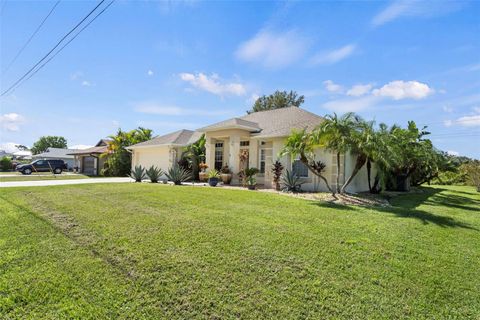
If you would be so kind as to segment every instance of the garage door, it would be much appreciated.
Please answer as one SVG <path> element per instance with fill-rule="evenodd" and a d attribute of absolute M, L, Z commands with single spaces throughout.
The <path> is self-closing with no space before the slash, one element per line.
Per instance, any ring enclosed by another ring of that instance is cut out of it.
<path fill-rule="evenodd" d="M 84 174 L 90 175 L 94 175 L 95 173 L 95 159 L 96 158 L 88 156 L 90 157 L 83 157 L 83 167 L 82 165 L 83 170 L 82 170 Z"/>

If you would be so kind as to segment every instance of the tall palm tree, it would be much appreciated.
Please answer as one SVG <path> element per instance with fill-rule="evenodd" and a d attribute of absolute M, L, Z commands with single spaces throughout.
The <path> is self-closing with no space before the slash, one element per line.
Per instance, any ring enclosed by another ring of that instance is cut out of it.
<path fill-rule="evenodd" d="M 324 120 L 317 129 L 313 131 L 312 136 L 313 143 L 323 147 L 336 153 L 337 168 L 336 183 L 336 188 L 337 192 L 341 192 L 340 179 L 341 170 L 340 167 L 341 163 L 340 160 L 340 156 L 350 150 L 354 144 L 354 136 L 361 118 L 350 112 L 345 114 L 340 117 L 335 113 L 332 115 L 327 115 Z"/>

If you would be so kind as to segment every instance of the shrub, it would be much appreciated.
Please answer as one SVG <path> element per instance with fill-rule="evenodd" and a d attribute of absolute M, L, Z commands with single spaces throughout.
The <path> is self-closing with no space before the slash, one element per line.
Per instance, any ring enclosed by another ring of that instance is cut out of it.
<path fill-rule="evenodd" d="M 278 192 L 280 189 L 280 181 L 282 173 L 284 169 L 284 167 L 280 161 L 278 160 L 276 160 L 272 167 L 273 179 L 274 184 L 275 182 L 275 188 Z"/>
<path fill-rule="evenodd" d="M 152 183 L 157 183 L 162 175 L 164 174 L 163 170 L 152 165 L 147 171 L 146 169 L 146 174 Z"/>
<path fill-rule="evenodd" d="M 232 172 L 227 164 L 225 164 L 220 170 L 221 173 L 224 174 L 231 174 Z"/>
<path fill-rule="evenodd" d="M 172 181 L 175 185 L 180 185 L 191 178 L 191 172 L 182 168 L 177 164 L 167 170 L 169 171 L 165 173 L 165 174 L 171 182 Z"/>
<path fill-rule="evenodd" d="M 300 177 L 297 176 L 294 172 L 290 171 L 287 169 L 285 173 L 281 175 L 282 190 L 288 192 L 299 192 L 301 189 L 301 185 L 305 182 L 302 182 Z"/>
<path fill-rule="evenodd" d="M 8 171 L 12 169 L 12 161 L 9 157 L 5 156 L 0 159 L 0 170 L 3 171 Z"/>
<path fill-rule="evenodd" d="M 132 171 L 131 169 L 130 177 L 134 179 L 136 183 L 137 182 L 142 182 L 142 181 L 145 176 L 145 169 L 141 166 L 135 166 L 135 167 Z"/>
<path fill-rule="evenodd" d="M 208 174 L 208 178 L 219 178 L 220 176 L 219 170 L 218 172 L 216 169 L 211 169 L 213 170 L 210 170 Z"/>

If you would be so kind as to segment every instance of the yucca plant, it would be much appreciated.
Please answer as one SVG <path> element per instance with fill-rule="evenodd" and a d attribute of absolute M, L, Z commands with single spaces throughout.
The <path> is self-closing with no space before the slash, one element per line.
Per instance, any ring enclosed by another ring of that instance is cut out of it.
<path fill-rule="evenodd" d="M 146 174 L 152 183 L 158 183 L 158 182 L 160 178 L 164 173 L 163 170 L 152 165 L 147 171 L 146 169 Z"/>
<path fill-rule="evenodd" d="M 291 171 L 287 169 L 283 175 L 282 173 L 281 180 L 282 186 L 282 190 L 288 192 L 297 192 L 301 190 L 301 186 L 304 182 L 301 181 L 302 179 L 292 171 Z"/>
<path fill-rule="evenodd" d="M 165 174 L 168 178 L 171 181 L 176 185 L 180 185 L 191 178 L 191 172 L 182 168 L 177 164 L 176 163 L 173 167 L 169 168 L 167 172 Z"/>
<path fill-rule="evenodd" d="M 130 173 L 130 177 L 136 181 L 134 182 L 142 182 L 142 181 L 145 176 L 145 169 L 141 166 L 135 166 L 135 167 Z"/>

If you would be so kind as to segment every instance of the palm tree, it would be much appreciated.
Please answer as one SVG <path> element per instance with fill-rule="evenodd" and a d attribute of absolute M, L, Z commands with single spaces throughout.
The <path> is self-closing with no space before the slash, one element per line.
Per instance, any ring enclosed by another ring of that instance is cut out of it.
<path fill-rule="evenodd" d="M 317 141 L 313 137 L 312 133 L 307 133 L 305 129 L 300 131 L 293 131 L 289 137 L 288 137 L 284 147 L 280 153 L 280 156 L 289 155 L 293 158 L 299 156 L 300 161 L 306 165 L 309 170 L 315 175 L 321 179 L 326 185 L 328 190 L 335 196 L 335 191 L 332 189 L 323 173 L 325 168 L 325 164 L 320 161 L 315 161 L 314 156 L 314 148 L 318 146 Z"/>
<path fill-rule="evenodd" d="M 196 142 L 192 143 L 186 147 L 183 153 L 181 158 L 186 158 L 189 162 L 194 180 L 199 180 L 199 164 L 205 161 L 205 147 L 206 141 L 204 133 Z"/>
<path fill-rule="evenodd" d="M 336 152 L 337 169 L 336 184 L 336 188 L 337 192 L 342 192 L 340 186 L 340 172 L 341 174 L 340 165 L 340 158 L 341 154 L 344 154 L 350 150 L 355 143 L 354 139 L 359 123 L 361 119 L 353 113 L 347 113 L 340 117 L 339 118 L 335 112 L 334 115 L 327 115 L 324 120 L 317 129 L 313 131 L 312 136 L 313 143 L 317 145 L 322 146 L 331 151 Z"/>

